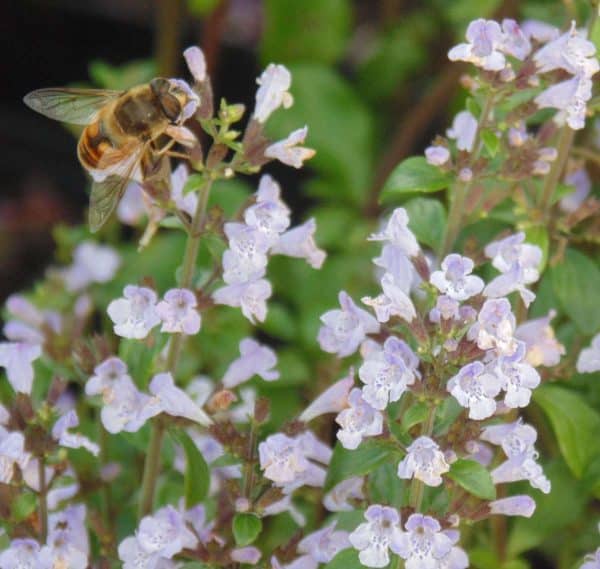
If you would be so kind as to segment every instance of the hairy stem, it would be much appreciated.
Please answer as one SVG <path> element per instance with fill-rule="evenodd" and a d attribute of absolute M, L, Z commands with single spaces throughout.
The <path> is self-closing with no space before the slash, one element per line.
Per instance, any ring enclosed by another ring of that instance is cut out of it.
<path fill-rule="evenodd" d="M 47 537 L 48 508 L 47 505 L 47 485 L 45 469 L 45 461 L 43 456 L 39 456 L 38 459 L 39 494 L 39 506 L 40 528 L 40 542 L 45 544 Z"/>
<path fill-rule="evenodd" d="M 152 431 L 145 461 L 139 510 L 140 519 L 152 511 L 156 484 L 160 469 L 160 455 L 164 436 L 165 426 L 161 420 L 157 419 L 152 422 Z M 179 286 L 186 289 L 191 287 L 195 271 L 198 252 L 203 231 L 206 221 L 206 211 L 212 182 L 209 178 L 201 190 L 197 207 L 191 225 L 186 244 Z M 174 334 L 171 340 L 166 360 L 166 370 L 173 375 L 176 371 L 183 341 L 183 334 Z"/>
<path fill-rule="evenodd" d="M 540 208 L 546 217 L 547 216 L 553 204 L 553 199 L 556 188 L 560 180 L 566 164 L 572 143 L 574 139 L 575 131 L 565 124 L 560 130 L 557 146 L 557 150 L 558 154 L 556 159 L 552 164 L 551 168 L 544 181 L 540 202 Z"/>
<path fill-rule="evenodd" d="M 453 195 L 450 196 L 450 207 L 442 249 L 440 253 L 440 259 L 444 258 L 452 249 L 460 231 L 464 215 L 465 207 L 471 185 L 471 182 L 462 182 L 458 181 L 453 188 Z M 494 94 L 490 93 L 486 98 L 478 123 L 473 146 L 473 150 L 469 160 L 468 167 L 471 167 L 479 157 L 483 146 L 481 138 L 481 132 L 487 121 L 493 108 L 494 100 Z"/>

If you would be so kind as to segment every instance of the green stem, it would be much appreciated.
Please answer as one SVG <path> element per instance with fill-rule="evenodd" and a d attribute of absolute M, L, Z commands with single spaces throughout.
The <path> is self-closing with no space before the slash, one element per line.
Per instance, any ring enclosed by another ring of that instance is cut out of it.
<path fill-rule="evenodd" d="M 439 259 L 443 259 L 452 249 L 460 231 L 466 203 L 471 185 L 471 182 L 462 182 L 458 181 L 454 186 L 446 228 L 442 250 Z M 490 93 L 486 98 L 478 123 L 473 146 L 473 150 L 469 160 L 468 167 L 471 167 L 479 157 L 483 146 L 481 136 L 481 132 L 487 121 L 492 110 L 494 102 L 494 93 Z"/>
<path fill-rule="evenodd" d="M 413 478 L 410 491 L 410 499 L 411 505 L 416 512 L 420 511 L 424 494 L 424 483 L 420 480 Z M 430 406 L 428 414 L 425 423 L 424 423 L 421 435 L 429 437 L 432 435 L 435 422 L 436 406 L 433 402 Z"/>
<path fill-rule="evenodd" d="M 43 456 L 39 456 L 38 459 L 39 493 L 39 505 L 40 527 L 40 541 L 42 544 L 46 542 L 47 536 L 48 509 L 47 506 L 47 485 L 45 469 L 45 461 Z"/>
<path fill-rule="evenodd" d="M 547 216 L 553 204 L 553 199 L 555 191 L 565 167 L 573 140 L 576 132 L 566 125 L 561 128 L 558 139 L 557 150 L 558 154 L 556 159 L 552 164 L 551 168 L 544 181 L 540 202 L 540 208 L 546 217 Z"/>
<path fill-rule="evenodd" d="M 203 231 L 206 221 L 206 214 L 209 195 L 213 180 L 208 179 L 201 190 L 196 210 L 191 225 L 186 244 L 179 286 L 186 289 L 191 287 L 195 271 L 198 252 Z M 152 424 L 152 431 L 145 461 L 139 510 L 140 519 L 152 511 L 156 484 L 160 469 L 160 457 L 165 428 L 164 423 L 157 418 Z M 174 375 L 176 371 L 183 341 L 183 334 L 174 334 L 171 340 L 166 360 L 166 370 Z"/>

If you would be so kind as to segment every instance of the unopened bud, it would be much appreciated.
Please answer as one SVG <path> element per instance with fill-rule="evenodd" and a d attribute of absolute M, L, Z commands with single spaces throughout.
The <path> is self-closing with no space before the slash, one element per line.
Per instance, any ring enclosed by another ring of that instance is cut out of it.
<path fill-rule="evenodd" d="M 214 394 L 210 399 L 206 405 L 206 408 L 211 414 L 226 410 L 230 407 L 232 403 L 236 401 L 237 399 L 236 395 L 231 391 L 226 389 L 222 389 Z"/>

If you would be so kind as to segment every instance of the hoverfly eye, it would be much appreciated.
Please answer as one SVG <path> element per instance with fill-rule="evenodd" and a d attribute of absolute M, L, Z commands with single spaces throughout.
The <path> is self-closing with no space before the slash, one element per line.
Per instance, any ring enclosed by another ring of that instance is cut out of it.
<path fill-rule="evenodd" d="M 172 124 L 176 124 L 181 116 L 181 104 L 177 98 L 169 93 L 166 93 L 159 96 L 158 98 L 162 111 Z"/>

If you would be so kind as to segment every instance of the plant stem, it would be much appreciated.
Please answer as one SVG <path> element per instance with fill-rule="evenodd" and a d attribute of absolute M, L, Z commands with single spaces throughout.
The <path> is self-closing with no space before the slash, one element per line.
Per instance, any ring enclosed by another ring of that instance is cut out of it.
<path fill-rule="evenodd" d="M 420 511 L 424 494 L 424 483 L 420 480 L 413 478 L 410 491 L 410 500 L 412 506 L 416 512 Z M 430 437 L 433 432 L 435 422 L 436 406 L 433 402 L 430 406 L 428 414 L 421 433 L 422 436 Z"/>
<path fill-rule="evenodd" d="M 157 419 L 152 422 L 152 431 L 145 461 L 139 510 L 140 519 L 152 511 L 155 489 L 160 467 L 160 456 L 165 428 L 163 421 Z M 197 207 L 191 225 L 186 244 L 179 286 L 183 288 L 190 288 L 193 280 L 199 247 L 206 219 L 206 211 L 212 182 L 210 178 L 201 189 Z M 166 360 L 166 370 L 173 375 L 176 371 L 183 340 L 183 334 L 174 334 L 171 340 Z"/>
<path fill-rule="evenodd" d="M 551 168 L 544 181 L 540 203 L 540 208 L 543 212 L 545 217 L 547 216 L 553 204 L 553 198 L 557 186 L 565 167 L 571 146 L 576 132 L 566 125 L 561 128 L 558 139 L 557 150 L 558 154 L 556 159 L 552 164 Z"/>
<path fill-rule="evenodd" d="M 442 250 L 440 254 L 440 260 L 444 258 L 452 249 L 460 231 L 465 209 L 466 202 L 472 182 L 462 182 L 458 181 L 454 186 L 453 191 L 443 244 Z M 481 136 L 481 132 L 488 119 L 493 107 L 494 101 L 494 93 L 490 93 L 486 98 L 478 123 L 473 145 L 473 150 L 469 160 L 468 167 L 471 167 L 479 157 L 483 146 Z"/>
<path fill-rule="evenodd" d="M 43 456 L 39 456 L 38 459 L 39 493 L 39 505 L 40 527 L 40 541 L 42 544 L 46 542 L 47 536 L 47 523 L 48 519 L 47 496 L 47 486 L 45 468 L 45 461 Z"/>

